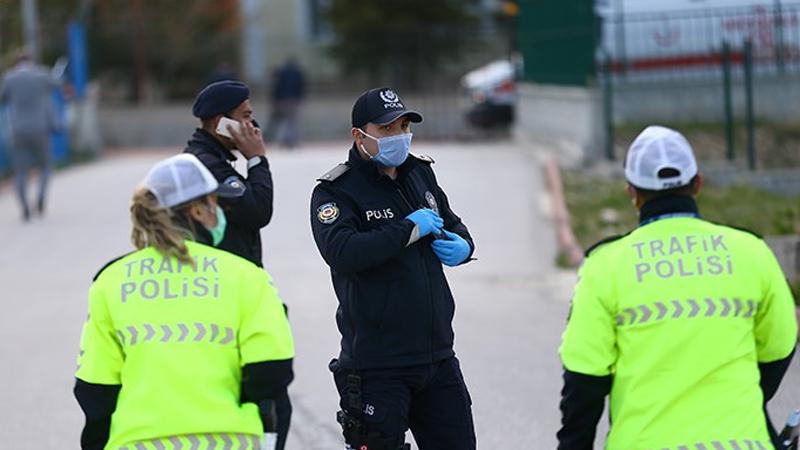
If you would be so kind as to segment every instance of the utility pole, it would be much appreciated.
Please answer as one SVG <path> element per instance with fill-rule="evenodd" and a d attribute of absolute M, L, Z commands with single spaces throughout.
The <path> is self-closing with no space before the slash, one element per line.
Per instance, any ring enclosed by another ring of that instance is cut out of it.
<path fill-rule="evenodd" d="M 776 65 L 779 73 L 783 75 L 785 68 L 784 41 L 784 23 L 781 0 L 774 0 L 773 26 L 775 31 L 775 47 Z"/>
<path fill-rule="evenodd" d="M 40 55 L 39 30 L 39 23 L 38 10 L 36 0 L 22 0 L 22 15 L 25 43 L 30 54 L 33 60 L 38 62 Z"/>
<path fill-rule="evenodd" d="M 260 0 L 239 0 L 239 6 L 241 21 L 241 51 L 243 72 L 245 80 L 253 87 L 260 88 L 266 85 L 267 69 L 267 60 L 268 46 L 264 11 L 265 9 L 264 2 Z"/>
<path fill-rule="evenodd" d="M 621 75 L 625 76 L 627 71 L 626 38 L 624 4 L 624 0 L 616 0 L 613 14 L 615 18 L 615 26 L 616 56 L 611 60 L 621 63 Z"/>
<path fill-rule="evenodd" d="M 144 29 L 143 5 L 142 0 L 132 0 L 131 7 L 133 32 L 132 49 L 134 71 L 133 88 L 133 97 L 137 104 L 141 103 L 146 97 L 146 88 L 148 80 L 147 60 Z"/>

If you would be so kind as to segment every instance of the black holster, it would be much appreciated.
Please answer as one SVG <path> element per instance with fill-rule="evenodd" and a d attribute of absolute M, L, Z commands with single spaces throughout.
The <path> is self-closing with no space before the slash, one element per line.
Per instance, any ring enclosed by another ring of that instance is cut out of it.
<path fill-rule="evenodd" d="M 386 438 L 379 431 L 367 431 L 364 426 L 363 415 L 363 405 L 361 387 L 361 377 L 353 373 L 347 376 L 347 410 L 337 412 L 337 421 L 342 427 L 344 436 L 348 449 L 359 450 L 410 450 L 410 444 L 405 444 L 402 436 Z"/>

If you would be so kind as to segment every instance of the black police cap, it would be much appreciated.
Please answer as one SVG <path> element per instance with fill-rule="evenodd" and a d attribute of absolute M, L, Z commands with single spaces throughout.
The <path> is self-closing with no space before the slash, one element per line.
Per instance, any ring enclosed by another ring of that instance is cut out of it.
<path fill-rule="evenodd" d="M 419 113 L 415 111 L 406 109 L 405 105 L 398 95 L 390 88 L 383 87 L 368 90 L 360 95 L 353 106 L 352 113 L 352 126 L 359 128 L 371 122 L 378 125 L 382 125 L 390 123 L 403 116 L 408 116 L 411 122 L 418 123 L 423 122 L 423 116 Z"/>
<path fill-rule="evenodd" d="M 227 80 L 212 83 L 206 86 L 196 97 L 192 110 L 193 115 L 201 119 L 207 119 L 220 114 L 228 113 L 237 107 L 243 102 L 248 99 L 250 95 L 250 91 L 247 85 L 241 81 Z"/>

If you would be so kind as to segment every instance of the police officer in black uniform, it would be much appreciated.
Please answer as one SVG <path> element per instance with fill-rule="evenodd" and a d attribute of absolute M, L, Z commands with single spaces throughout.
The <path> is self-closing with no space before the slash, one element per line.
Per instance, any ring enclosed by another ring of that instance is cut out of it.
<path fill-rule="evenodd" d="M 244 194 L 238 198 L 226 199 L 220 198 L 218 204 L 224 211 L 227 223 L 223 239 L 217 247 L 247 259 L 263 268 L 260 230 L 270 222 L 273 210 L 273 181 L 260 128 L 253 117 L 253 110 L 249 100 L 250 92 L 248 86 L 243 82 L 231 80 L 212 82 L 199 93 L 194 103 L 192 112 L 201 122 L 201 128 L 196 129 L 184 151 L 195 155 L 209 170 L 220 184 L 226 184 L 236 188 L 244 187 Z M 292 408 L 288 393 L 284 391 L 276 400 L 277 429 L 278 435 L 276 450 L 284 448 L 290 425 Z M 236 157 L 232 152 L 235 148 L 247 159 L 247 177 L 242 176 L 233 167 Z M 223 116 L 240 123 L 240 128 L 227 126 L 230 138 L 217 132 L 217 125 Z"/>
<path fill-rule="evenodd" d="M 351 114 L 353 143 L 347 162 L 337 166 L 320 178 L 311 198 L 311 224 L 317 247 L 330 269 L 338 301 L 337 322 L 342 337 L 340 356 L 329 364 L 341 399 L 338 420 L 342 425 L 348 449 L 391 450 L 409 448 L 404 434 L 409 428 L 421 450 L 470 450 L 476 447 L 471 402 L 453 347 L 454 302 L 442 266 L 456 266 L 469 261 L 475 248 L 467 228 L 450 207 L 447 197 L 437 182 L 430 157 L 410 155 L 410 122 L 421 123 L 422 115 L 407 109 L 392 89 L 380 88 L 364 92 L 355 103 Z"/>
<path fill-rule="evenodd" d="M 218 247 L 243 257 L 263 268 L 260 230 L 270 222 L 273 209 L 273 181 L 260 131 L 253 117 L 253 110 L 249 100 L 250 91 L 247 85 L 239 81 L 224 80 L 207 85 L 198 95 L 193 106 L 193 115 L 201 120 L 201 128 L 196 129 L 184 151 L 195 155 L 209 170 L 220 184 L 245 185 L 245 195 L 233 200 L 221 199 L 220 204 L 226 215 L 228 222 L 223 240 Z M 240 123 L 241 129 L 228 128 L 232 138 L 216 133 L 217 125 L 222 117 L 227 117 Z M 247 160 L 247 178 L 241 175 L 232 167 L 237 158 L 230 150 L 239 150 Z"/>

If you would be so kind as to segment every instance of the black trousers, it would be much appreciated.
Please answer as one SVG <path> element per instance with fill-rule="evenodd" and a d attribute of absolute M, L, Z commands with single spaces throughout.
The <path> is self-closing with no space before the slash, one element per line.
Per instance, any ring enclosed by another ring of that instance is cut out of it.
<path fill-rule="evenodd" d="M 454 357 L 431 364 L 397 368 L 360 370 L 363 409 L 363 420 L 366 433 L 377 431 L 387 438 L 402 437 L 409 428 L 421 450 L 473 450 L 477 447 L 471 408 L 472 402 L 461 372 L 458 359 Z M 340 406 L 347 411 L 348 393 L 347 376 L 354 372 L 339 367 L 334 361 L 331 366 L 340 396 Z M 356 448 L 357 443 L 347 443 Z"/>
<path fill-rule="evenodd" d="M 276 450 L 282 450 L 284 449 L 290 426 L 292 411 L 292 407 L 287 390 L 284 390 L 282 395 L 275 400 L 275 408 L 277 419 L 277 441 Z"/>

